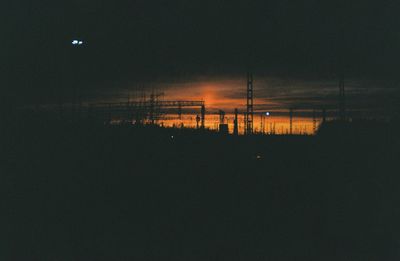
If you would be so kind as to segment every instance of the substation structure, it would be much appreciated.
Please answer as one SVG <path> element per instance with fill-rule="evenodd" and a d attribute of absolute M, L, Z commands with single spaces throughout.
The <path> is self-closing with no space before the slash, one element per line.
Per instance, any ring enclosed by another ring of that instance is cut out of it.
<path fill-rule="evenodd" d="M 114 118 L 124 122 L 131 122 L 137 124 L 143 124 L 147 123 L 154 124 L 163 119 L 163 117 L 167 112 L 172 110 L 177 111 L 178 116 L 181 117 L 182 112 L 182 108 L 199 108 L 201 116 L 197 115 L 196 119 L 198 127 L 204 129 L 205 125 L 205 101 L 171 101 L 165 100 L 161 101 L 153 99 L 142 101 L 117 102 L 111 103 L 96 103 L 88 105 L 88 119 L 100 120 L 106 122 L 111 122 Z"/>

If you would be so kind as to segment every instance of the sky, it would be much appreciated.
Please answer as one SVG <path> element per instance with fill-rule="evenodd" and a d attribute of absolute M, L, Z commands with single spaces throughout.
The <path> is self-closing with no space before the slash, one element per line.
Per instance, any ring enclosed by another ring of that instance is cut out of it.
<path fill-rule="evenodd" d="M 19 0 L 2 2 L 0 10 L 3 21 L 0 26 L 2 37 L 0 52 L 1 75 L 0 84 L 5 102 L 25 103 L 30 102 L 44 103 L 59 99 L 68 100 L 72 89 L 76 89 L 95 98 L 100 92 L 117 94 L 139 85 L 149 89 L 161 83 L 168 86 L 174 83 L 190 92 L 199 93 L 198 87 L 210 82 L 215 93 L 227 92 L 250 70 L 258 81 L 260 98 L 273 98 L 276 104 L 292 103 L 292 97 L 298 97 L 298 103 L 316 99 L 316 94 L 322 94 L 322 103 L 328 87 L 336 84 L 340 75 L 344 75 L 352 91 L 358 89 L 367 94 L 384 99 L 398 95 L 399 83 L 397 70 L 400 66 L 400 36 L 398 15 L 400 8 L 399 1 L 352 0 L 346 1 L 289 0 L 237 1 L 205 0 L 201 1 L 175 0 L 164 1 L 134 0 L 103 1 L 87 0 L 56 1 L 44 0 L 33 1 Z M 84 45 L 77 49 L 72 46 L 71 41 L 76 38 L 84 41 Z M 238 92 L 233 88 L 226 97 Z M 371 97 L 363 103 L 372 101 Z"/>

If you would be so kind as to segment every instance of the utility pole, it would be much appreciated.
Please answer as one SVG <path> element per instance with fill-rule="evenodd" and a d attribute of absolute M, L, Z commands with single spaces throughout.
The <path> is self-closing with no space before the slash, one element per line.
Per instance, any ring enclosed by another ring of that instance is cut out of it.
<path fill-rule="evenodd" d="M 238 110 L 239 109 L 235 108 L 234 113 L 235 116 L 234 121 L 234 128 L 233 133 L 236 137 L 238 134 Z"/>
<path fill-rule="evenodd" d="M 155 108 L 155 97 L 154 90 L 150 95 L 150 107 L 149 118 L 152 126 L 153 124 L 154 126 L 155 120 L 154 114 Z"/>
<path fill-rule="evenodd" d="M 219 110 L 219 114 L 220 124 L 224 124 L 225 122 L 225 111 L 221 110 Z"/>
<path fill-rule="evenodd" d="M 201 128 L 204 129 L 205 127 L 205 105 L 203 105 L 205 104 L 201 105 Z"/>
<path fill-rule="evenodd" d="M 317 126 L 316 119 L 316 111 L 317 110 L 313 109 L 313 132 L 315 135 L 317 127 L 316 124 Z"/>
<path fill-rule="evenodd" d="M 289 134 L 292 135 L 292 128 L 293 124 L 292 126 L 293 120 L 293 108 L 290 108 L 289 110 L 290 124 Z"/>
<path fill-rule="evenodd" d="M 196 115 L 196 129 L 199 129 L 200 116 L 198 115 Z"/>
<path fill-rule="evenodd" d="M 244 135 L 247 135 L 247 127 L 246 123 L 247 119 L 246 115 L 248 114 L 244 113 L 243 116 L 243 125 L 244 123 L 243 127 L 244 131 Z"/>
<path fill-rule="evenodd" d="M 265 125 L 266 127 L 265 122 L 266 117 L 264 115 L 262 119 L 263 121 L 262 135 L 263 134 L 265 134 Z"/>
<path fill-rule="evenodd" d="M 180 102 L 178 105 L 178 115 L 180 121 L 182 118 L 182 107 Z"/>

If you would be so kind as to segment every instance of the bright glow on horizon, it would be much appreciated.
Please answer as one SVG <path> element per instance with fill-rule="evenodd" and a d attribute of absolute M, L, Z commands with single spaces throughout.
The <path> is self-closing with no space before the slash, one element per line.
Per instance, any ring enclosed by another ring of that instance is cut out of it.
<path fill-rule="evenodd" d="M 285 115 L 279 116 L 274 116 L 270 115 L 261 125 L 261 117 L 254 117 L 254 131 L 258 133 L 262 132 L 266 134 L 289 134 L 290 126 L 289 116 Z M 183 123 L 183 127 L 192 128 L 196 128 L 197 124 L 195 115 L 197 112 L 191 113 L 183 113 L 180 118 L 175 114 L 167 114 L 166 118 L 158 121 L 158 123 L 165 127 L 171 127 L 180 128 Z M 309 135 L 313 134 L 313 119 L 309 117 L 298 117 L 293 120 L 293 134 L 305 134 Z M 206 115 L 205 120 L 205 129 L 218 130 L 220 121 L 218 113 L 211 113 Z M 233 133 L 234 123 L 234 114 L 230 113 L 226 113 L 225 119 L 230 133 Z M 239 114 L 238 121 L 239 134 L 244 134 L 244 116 Z M 317 126 L 321 123 L 321 119 L 318 119 Z M 170 139 L 174 139 L 173 135 Z"/>

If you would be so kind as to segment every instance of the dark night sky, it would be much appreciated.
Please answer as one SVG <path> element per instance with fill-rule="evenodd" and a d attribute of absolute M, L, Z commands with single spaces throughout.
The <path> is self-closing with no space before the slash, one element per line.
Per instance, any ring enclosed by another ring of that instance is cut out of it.
<path fill-rule="evenodd" d="M 0 26 L 2 32 L 1 51 L 1 88 L 14 97 L 26 98 L 47 95 L 52 92 L 60 93 L 74 83 L 82 88 L 109 88 L 119 82 L 147 81 L 156 78 L 178 78 L 196 75 L 240 74 L 249 69 L 284 77 L 322 77 L 339 73 L 343 70 L 346 76 L 371 79 L 395 80 L 400 63 L 399 1 L 322 1 L 318 0 L 240 1 L 191 1 L 185 0 L 153 1 L 145 0 L 139 1 L 127 0 L 111 1 L 87 0 L 57 1 L 43 0 L 35 1 L 21 0 L 3 3 L 1 7 L 3 20 Z M 85 48 L 73 49 L 69 42 L 76 37 L 82 38 L 86 43 Z"/>

